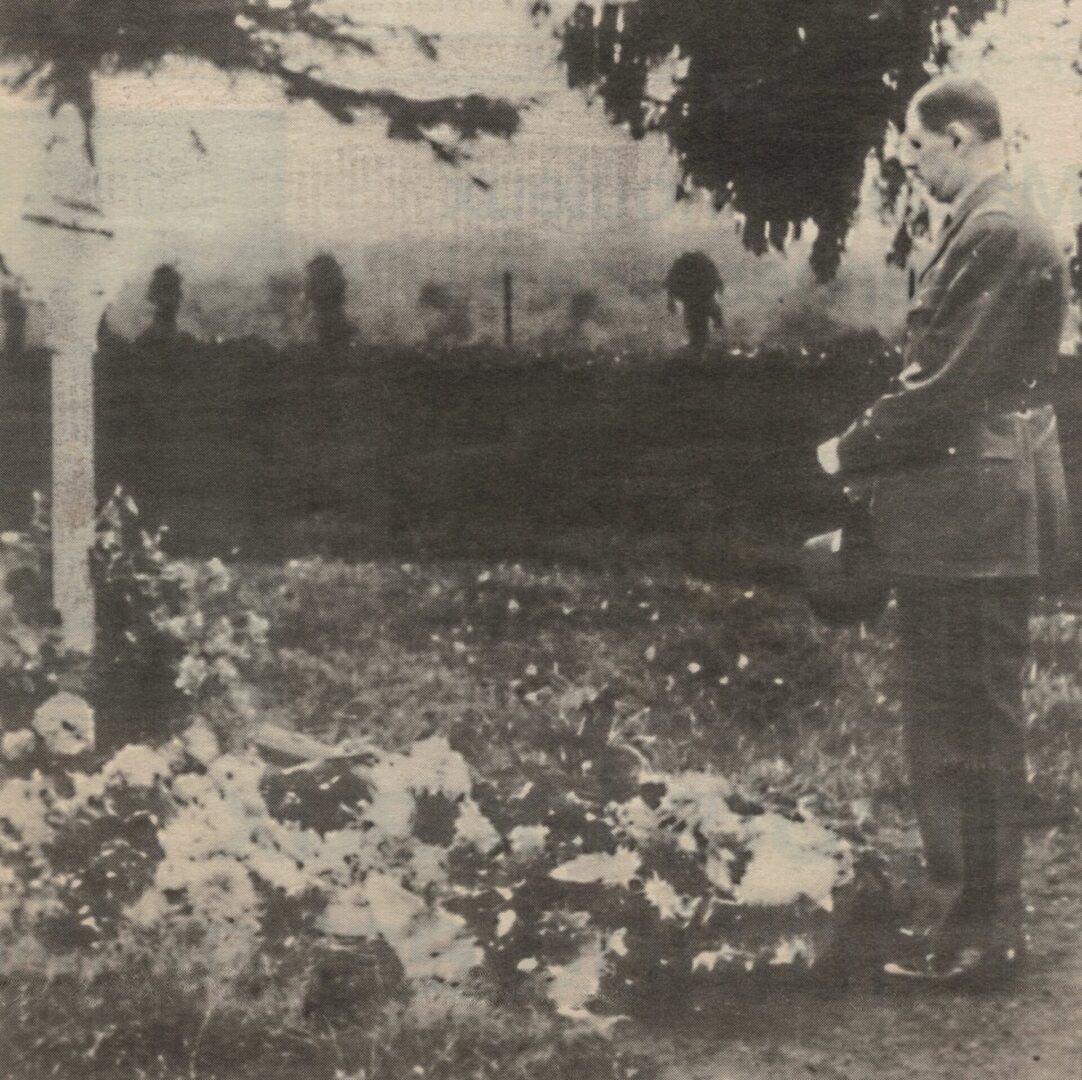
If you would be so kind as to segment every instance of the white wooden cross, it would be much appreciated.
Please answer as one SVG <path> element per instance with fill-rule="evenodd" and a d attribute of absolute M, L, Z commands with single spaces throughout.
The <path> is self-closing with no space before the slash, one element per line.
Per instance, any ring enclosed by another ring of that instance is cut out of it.
<path fill-rule="evenodd" d="M 87 155 L 83 122 L 74 107 L 65 105 L 54 118 L 50 137 L 42 149 L 20 213 L 4 237 L 5 256 L 12 269 L 26 282 L 31 298 L 42 302 L 47 316 L 46 339 L 52 354 L 51 402 L 52 484 L 52 563 L 54 604 L 61 616 L 64 645 L 73 650 L 87 654 L 93 650 L 95 631 L 94 599 L 88 554 L 93 543 L 96 506 L 92 362 L 99 322 L 111 292 L 117 265 L 114 236 L 101 203 L 97 172 Z"/>

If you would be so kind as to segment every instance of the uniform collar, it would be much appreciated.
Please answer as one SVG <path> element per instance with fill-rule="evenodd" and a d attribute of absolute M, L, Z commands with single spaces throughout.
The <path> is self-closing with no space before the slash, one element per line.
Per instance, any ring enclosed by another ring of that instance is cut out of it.
<path fill-rule="evenodd" d="M 945 230 L 964 220 L 972 210 L 995 191 L 1010 186 L 1009 175 L 1001 168 L 978 177 L 963 187 L 956 196 L 948 211 L 945 221 Z"/>
<path fill-rule="evenodd" d="M 931 257 L 918 277 L 923 280 L 937 263 L 952 240 L 974 209 L 993 195 L 993 192 L 1010 188 L 1010 179 L 1005 170 L 999 169 L 992 173 L 984 175 L 962 189 L 953 201 L 943 224 L 938 242 Z"/>

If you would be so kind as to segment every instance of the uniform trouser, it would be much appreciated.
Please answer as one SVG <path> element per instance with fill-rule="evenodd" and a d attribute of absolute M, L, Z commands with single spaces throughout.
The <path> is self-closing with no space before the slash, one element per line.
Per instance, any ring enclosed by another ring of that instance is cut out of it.
<path fill-rule="evenodd" d="M 930 891 L 943 899 L 934 931 L 982 934 L 990 928 L 1016 928 L 1020 920 L 1025 788 L 1025 720 L 1022 701 L 1023 678 L 1029 651 L 1028 625 L 1034 591 L 1032 579 L 908 580 L 897 583 L 905 729 L 913 804 L 922 836 Z"/>

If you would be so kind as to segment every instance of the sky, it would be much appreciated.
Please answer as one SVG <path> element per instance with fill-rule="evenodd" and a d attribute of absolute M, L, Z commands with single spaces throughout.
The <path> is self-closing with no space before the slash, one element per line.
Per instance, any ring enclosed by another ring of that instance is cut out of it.
<path fill-rule="evenodd" d="M 297 270 L 317 251 L 334 251 L 354 282 L 353 301 L 364 321 L 408 337 L 415 322 L 416 273 L 466 281 L 481 291 L 511 267 L 539 294 L 598 285 L 629 330 L 656 331 L 648 301 L 640 313 L 619 290 L 649 294 L 675 253 L 698 246 L 714 255 L 726 279 L 727 312 L 755 333 L 769 332 L 763 313 L 772 303 L 816 303 L 844 321 L 890 327 L 903 308 L 902 276 L 882 264 L 893 227 L 880 221 L 868 198 L 851 236 L 839 283 L 816 291 L 807 267 L 807 241 L 757 259 L 742 250 L 732 215 L 713 211 L 706 198 L 675 203 L 677 164 L 659 136 L 636 142 L 606 121 L 599 106 L 565 87 L 551 28 L 535 26 L 517 0 L 335 0 L 362 22 L 412 25 L 441 36 L 439 63 L 426 60 L 404 36 L 379 35 L 380 55 L 327 68 L 361 88 L 387 88 L 425 96 L 476 92 L 534 101 L 512 141 L 482 140 L 469 167 L 493 186 L 482 192 L 466 173 L 437 163 L 427 148 L 390 142 L 376 114 L 342 127 L 310 104 L 286 104 L 274 86 L 251 76 L 232 80 L 202 64 L 174 61 L 157 73 L 100 79 L 95 133 L 103 193 L 130 278 L 116 317 L 125 328 L 146 316 L 139 294 L 150 270 L 161 261 L 174 262 L 190 282 L 242 282 L 255 289 L 271 271 Z M 1082 79 L 1071 68 L 1082 32 L 1080 7 L 1057 0 L 1013 0 L 1005 16 L 994 16 L 956 49 L 956 68 L 985 78 L 1000 94 L 1014 147 L 1012 166 L 1067 245 L 1082 214 L 1077 178 L 1082 138 Z M 17 214 L 48 126 L 42 101 L 5 95 L 0 101 L 4 147 L 26 147 L 26 154 L 8 156 L 0 180 L 0 251 L 4 251 L 3 224 Z"/>

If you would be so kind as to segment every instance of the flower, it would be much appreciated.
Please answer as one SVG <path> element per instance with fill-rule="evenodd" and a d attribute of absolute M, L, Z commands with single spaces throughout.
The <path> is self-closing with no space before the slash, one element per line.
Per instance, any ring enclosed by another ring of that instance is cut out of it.
<path fill-rule="evenodd" d="M 807 939 L 801 935 L 793 937 L 783 938 L 776 944 L 773 955 L 768 962 L 770 966 L 783 966 L 792 964 L 799 960 L 807 965 L 813 958 L 813 951 Z"/>
<path fill-rule="evenodd" d="M 149 747 L 135 744 L 128 744 L 115 754 L 102 770 L 108 782 L 121 784 L 132 787 L 153 787 L 156 782 L 170 776 L 171 764 L 167 758 Z"/>
<path fill-rule="evenodd" d="M 37 740 L 35 733 L 31 730 L 26 728 L 13 731 L 5 732 L 0 740 L 0 752 L 8 761 L 15 762 L 21 761 L 32 754 L 36 746 Z"/>
<path fill-rule="evenodd" d="M 178 669 L 175 686 L 186 694 L 194 694 L 200 689 L 210 676 L 211 672 L 210 666 L 203 657 L 190 655 L 183 656 Z"/>
<path fill-rule="evenodd" d="M 695 912 L 696 900 L 691 897 L 681 897 L 671 883 L 659 877 L 655 872 L 645 884 L 644 895 L 648 902 L 656 908 L 661 918 L 674 918 L 687 919 Z"/>
<path fill-rule="evenodd" d="M 468 935 L 464 918 L 435 907 L 422 913 L 412 921 L 409 931 L 391 942 L 408 978 L 417 980 L 436 979 L 451 983 L 459 982 L 483 963 L 484 953 L 473 938 Z"/>
<path fill-rule="evenodd" d="M 434 736 L 414 743 L 408 755 L 408 764 L 403 761 L 410 790 L 444 794 L 452 799 L 468 796 L 471 790 L 471 782 L 469 768 L 464 758 L 451 748 L 446 736 Z"/>
<path fill-rule="evenodd" d="M 529 856 L 544 851 L 545 841 L 550 831 L 547 826 L 541 825 L 526 826 L 518 825 L 511 830 L 508 836 L 512 852 L 519 856 Z"/>
<path fill-rule="evenodd" d="M 207 860 L 175 862 L 167 859 L 158 867 L 155 882 L 160 890 L 184 890 L 195 914 L 209 921 L 236 921 L 251 917 L 257 908 L 257 896 L 248 871 L 240 862 L 227 856 L 215 856 Z"/>
<path fill-rule="evenodd" d="M 53 832 L 47 819 L 55 794 L 52 784 L 36 769 L 30 779 L 13 778 L 0 785 L 0 822 L 4 822 L 19 838 L 23 847 L 38 848 L 52 840 Z M 0 846 L 4 843 L 3 830 L 0 830 Z"/>
<path fill-rule="evenodd" d="M 603 944 L 599 935 L 595 935 L 585 946 L 577 958 L 565 965 L 552 965 L 549 969 L 550 976 L 547 991 L 549 998 L 556 1004 L 558 1013 L 574 1018 L 579 1018 L 589 1000 L 599 993 L 601 977 L 606 968 Z"/>
<path fill-rule="evenodd" d="M 753 963 L 753 954 L 745 950 L 736 949 L 724 942 L 717 950 L 699 952 L 692 960 L 692 971 L 705 970 L 709 972 L 713 972 L 718 962 L 729 964 L 739 961 L 743 961 L 749 970 Z"/>
<path fill-rule="evenodd" d="M 582 854 L 554 868 L 549 876 L 555 880 L 571 883 L 617 885 L 626 888 L 641 868 L 641 860 L 637 853 L 627 848 L 619 848 L 612 854 L 602 852 Z"/>
<path fill-rule="evenodd" d="M 187 754 L 202 765 L 207 766 L 222 754 L 217 736 L 205 718 L 197 717 L 181 735 L 181 741 Z"/>
<path fill-rule="evenodd" d="M 778 906 L 793 903 L 802 895 L 827 911 L 833 910 L 833 890 L 846 878 L 851 862 L 849 844 L 816 822 L 809 820 L 797 822 L 772 812 L 748 818 L 747 837 L 751 859 L 735 892 L 740 902 L 752 905 Z"/>
<path fill-rule="evenodd" d="M 67 691 L 61 691 L 40 705 L 34 714 L 32 726 L 45 743 L 49 752 L 62 756 L 74 756 L 93 748 L 95 736 L 94 713 L 89 704 L 80 697 Z"/>
<path fill-rule="evenodd" d="M 501 834 L 482 812 L 476 803 L 472 798 L 467 798 L 460 805 L 455 824 L 456 841 L 473 847 L 484 854 L 491 852 L 501 843 Z"/>
<path fill-rule="evenodd" d="M 217 656 L 214 660 L 212 666 L 212 670 L 220 682 L 227 683 L 231 682 L 239 678 L 239 672 L 236 666 L 230 658 L 226 656 Z"/>
<path fill-rule="evenodd" d="M 228 591 L 232 583 L 231 575 L 228 569 L 217 556 L 208 560 L 203 568 L 206 579 L 206 586 L 211 593 L 219 593 Z"/>
<path fill-rule="evenodd" d="M 302 895 L 313 883 L 311 877 L 303 870 L 299 869 L 296 861 L 282 852 L 266 847 L 260 846 L 245 857 L 245 864 L 249 870 L 264 882 L 278 889 L 290 896 Z"/>

